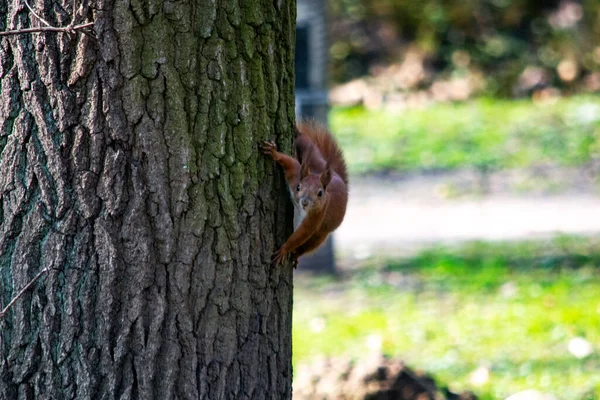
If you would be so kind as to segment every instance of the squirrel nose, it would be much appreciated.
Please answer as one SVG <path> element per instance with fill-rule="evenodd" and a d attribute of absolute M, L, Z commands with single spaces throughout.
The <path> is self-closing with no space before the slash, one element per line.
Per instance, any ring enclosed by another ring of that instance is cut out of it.
<path fill-rule="evenodd" d="M 301 202 L 302 206 L 304 207 L 308 206 L 309 202 L 307 199 L 303 199 Z"/>

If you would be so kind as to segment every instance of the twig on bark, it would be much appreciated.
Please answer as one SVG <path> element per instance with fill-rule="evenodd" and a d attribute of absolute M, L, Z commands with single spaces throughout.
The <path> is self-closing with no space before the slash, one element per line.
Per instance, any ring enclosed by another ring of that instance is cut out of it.
<path fill-rule="evenodd" d="M 0 311 L 0 319 L 4 318 L 10 308 L 23 296 L 25 292 L 29 290 L 42 275 L 48 272 L 49 268 L 47 267 L 42 270 L 28 283 L 21 290 L 9 303 L 6 307 Z"/>
<path fill-rule="evenodd" d="M 79 24 L 75 24 L 77 17 L 76 4 L 76 0 L 73 0 L 73 15 L 71 21 L 68 26 L 60 27 L 54 27 L 36 13 L 26 0 L 23 1 L 31 13 L 42 23 L 47 26 L 41 27 L 37 27 L 17 29 L 0 32 L 0 36 L 6 36 L 22 34 L 44 32 L 58 32 L 74 34 L 79 31 L 84 34 L 89 35 L 85 30 L 86 28 L 90 28 L 95 24 L 92 22 Z"/>
<path fill-rule="evenodd" d="M 41 22 L 46 25 L 46 26 L 51 27 L 51 24 L 50 24 L 44 19 L 36 13 L 26 0 L 23 0 L 25 4 L 31 13 Z"/>
<path fill-rule="evenodd" d="M 0 32 L 0 36 L 5 36 L 23 34 L 27 33 L 46 32 L 76 33 L 76 32 L 81 30 L 83 32 L 84 29 L 92 27 L 94 24 L 94 22 L 87 23 L 73 26 L 59 27 L 46 27 L 28 28 L 12 30 Z"/>

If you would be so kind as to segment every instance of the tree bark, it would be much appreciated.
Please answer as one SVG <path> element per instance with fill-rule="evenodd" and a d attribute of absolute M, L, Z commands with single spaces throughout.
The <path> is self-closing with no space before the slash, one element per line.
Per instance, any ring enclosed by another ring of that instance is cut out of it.
<path fill-rule="evenodd" d="M 292 274 L 290 266 L 272 268 L 269 257 L 291 232 L 291 207 L 280 171 L 257 150 L 262 139 L 275 138 L 286 152 L 291 149 L 294 119 L 293 88 L 295 2 L 278 1 L 134 0 L 29 0 L 36 13 L 54 26 L 93 21 L 96 39 L 82 34 L 34 33 L 0 39 L 0 308 L 6 305 L 41 269 L 50 268 L 0 320 L 0 399 L 262 399 L 291 398 L 291 342 Z M 21 0 L 0 1 L 0 31 L 41 25 Z"/>

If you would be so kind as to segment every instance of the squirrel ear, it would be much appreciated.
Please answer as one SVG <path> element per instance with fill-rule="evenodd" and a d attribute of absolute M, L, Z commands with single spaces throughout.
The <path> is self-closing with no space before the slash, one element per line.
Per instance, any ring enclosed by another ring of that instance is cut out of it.
<path fill-rule="evenodd" d="M 310 171 L 309 167 L 308 162 L 304 163 L 303 163 L 301 167 L 301 178 L 303 178 L 309 175 L 310 175 Z"/>
<path fill-rule="evenodd" d="M 332 175 L 331 168 L 328 166 L 326 170 L 321 174 L 320 179 L 321 182 L 324 189 L 328 186 L 332 178 Z"/>

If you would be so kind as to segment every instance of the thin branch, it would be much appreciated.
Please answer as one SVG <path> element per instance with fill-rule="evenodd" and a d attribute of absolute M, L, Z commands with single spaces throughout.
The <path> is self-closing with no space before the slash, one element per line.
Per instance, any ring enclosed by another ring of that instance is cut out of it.
<path fill-rule="evenodd" d="M 47 267 L 42 270 L 16 295 L 2 311 L 0 311 L 0 318 L 4 318 L 10 308 L 23 296 L 26 291 L 30 289 L 41 276 L 47 272 L 48 272 L 49 268 Z"/>
<path fill-rule="evenodd" d="M 80 31 L 84 36 L 88 37 L 96 42 L 98 42 L 98 40 L 96 36 L 91 32 L 84 30 L 80 30 Z"/>
<path fill-rule="evenodd" d="M 25 4 L 31 13 L 40 21 L 46 25 L 46 26 L 51 27 L 51 25 L 34 11 L 27 1 L 28 0 L 23 0 Z"/>
<path fill-rule="evenodd" d="M 95 23 L 91 22 L 89 23 L 81 24 L 81 25 L 61 27 L 47 27 L 27 28 L 0 32 L 0 36 L 5 36 L 23 34 L 27 33 L 48 32 L 74 33 L 77 31 L 92 27 Z"/>
<path fill-rule="evenodd" d="M 93 22 L 76 25 L 75 24 L 77 17 L 77 0 L 73 0 L 72 5 L 73 16 L 68 26 L 62 27 L 55 27 L 51 25 L 39 15 L 34 10 L 30 5 L 27 0 L 23 0 L 30 12 L 41 22 L 47 26 L 43 27 L 36 27 L 19 29 L 0 32 L 0 37 L 5 36 L 22 34 L 44 32 L 58 32 L 75 34 L 80 31 L 87 36 L 89 34 L 84 30 L 93 26 Z M 89 36 L 96 39 L 94 35 Z"/>

